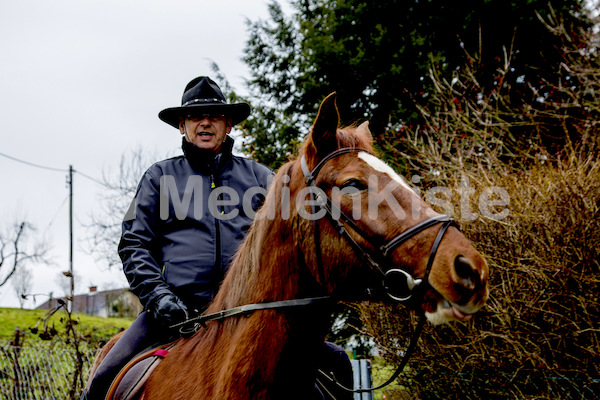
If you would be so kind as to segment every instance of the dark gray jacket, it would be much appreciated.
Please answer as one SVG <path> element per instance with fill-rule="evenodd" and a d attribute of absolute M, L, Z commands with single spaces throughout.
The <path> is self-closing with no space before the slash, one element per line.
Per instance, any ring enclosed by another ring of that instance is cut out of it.
<path fill-rule="evenodd" d="M 231 155 L 233 141 L 229 137 L 223 145 L 223 150 L 216 158 L 183 140 L 184 155 L 159 162 L 149 168 L 141 180 L 131 209 L 123 223 L 119 251 L 125 274 L 132 290 L 146 308 L 159 296 L 172 292 L 181 298 L 190 308 L 203 309 L 216 293 L 233 256 L 252 221 L 253 213 L 260 205 L 263 198 L 259 195 L 244 197 L 248 189 L 265 193 L 274 171 L 258 163 L 245 158 Z"/>

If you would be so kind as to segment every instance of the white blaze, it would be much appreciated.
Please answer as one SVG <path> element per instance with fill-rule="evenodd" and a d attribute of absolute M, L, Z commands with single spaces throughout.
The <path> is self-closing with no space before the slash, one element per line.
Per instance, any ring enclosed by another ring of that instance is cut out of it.
<path fill-rule="evenodd" d="M 374 156 L 368 153 L 364 152 L 359 152 L 357 157 L 364 161 L 370 166 L 377 171 L 388 175 L 392 179 L 398 183 L 403 187 L 411 191 L 411 193 L 416 194 L 410 186 L 407 181 L 398 174 L 387 164 L 381 160 Z"/>

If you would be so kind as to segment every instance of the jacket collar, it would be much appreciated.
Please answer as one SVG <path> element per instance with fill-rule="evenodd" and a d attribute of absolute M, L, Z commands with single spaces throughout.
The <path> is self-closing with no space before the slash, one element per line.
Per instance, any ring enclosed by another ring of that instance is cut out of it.
<path fill-rule="evenodd" d="M 193 168 L 200 173 L 210 175 L 220 172 L 223 167 L 228 164 L 232 157 L 232 152 L 234 141 L 231 137 L 227 136 L 221 148 L 221 152 L 215 155 L 212 151 L 201 149 L 189 142 L 183 136 L 182 143 L 182 149 L 185 157 Z"/>

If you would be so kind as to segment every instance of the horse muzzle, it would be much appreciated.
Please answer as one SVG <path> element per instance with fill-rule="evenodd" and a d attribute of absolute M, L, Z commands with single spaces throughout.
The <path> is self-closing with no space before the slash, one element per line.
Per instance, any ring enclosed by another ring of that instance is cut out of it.
<path fill-rule="evenodd" d="M 484 259 L 477 253 L 471 257 L 459 256 L 455 257 L 449 276 L 450 280 L 439 279 L 436 273 L 431 275 L 430 282 L 430 289 L 424 298 L 423 307 L 428 320 L 434 324 L 441 324 L 453 321 L 467 321 L 484 306 L 489 296 L 488 277 L 488 267 Z"/>

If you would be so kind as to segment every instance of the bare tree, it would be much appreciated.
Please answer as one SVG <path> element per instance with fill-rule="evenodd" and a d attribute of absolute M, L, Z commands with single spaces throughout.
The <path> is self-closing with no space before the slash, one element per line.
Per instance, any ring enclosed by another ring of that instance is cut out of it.
<path fill-rule="evenodd" d="M 35 232 L 35 228 L 29 222 L 23 221 L 14 224 L 4 231 L 0 233 L 0 287 L 7 283 L 10 278 L 21 268 L 31 262 L 47 263 L 47 259 L 48 247 L 46 241 L 40 239 L 34 240 L 31 233 Z"/>
<path fill-rule="evenodd" d="M 117 171 L 111 170 L 103 173 L 102 181 L 105 187 L 100 199 L 101 209 L 91 215 L 91 222 L 86 226 L 88 233 L 89 253 L 93 255 L 96 260 L 104 263 L 109 267 L 121 264 L 117 254 L 117 248 L 121 233 L 121 225 L 124 217 L 129 209 L 136 192 L 138 183 L 144 172 L 156 158 L 146 152 L 140 147 L 132 151 L 122 155 Z"/>
<path fill-rule="evenodd" d="M 22 266 L 15 271 L 12 277 L 11 282 L 14 289 L 19 302 L 19 307 L 22 309 L 24 306 L 26 299 L 26 295 L 30 293 L 32 288 L 32 273 L 30 269 L 26 266 Z"/>

